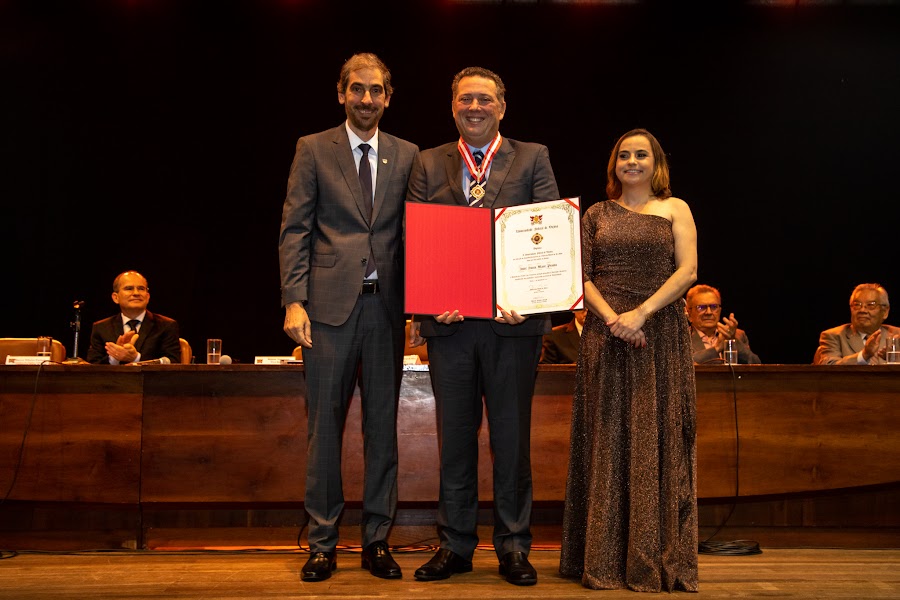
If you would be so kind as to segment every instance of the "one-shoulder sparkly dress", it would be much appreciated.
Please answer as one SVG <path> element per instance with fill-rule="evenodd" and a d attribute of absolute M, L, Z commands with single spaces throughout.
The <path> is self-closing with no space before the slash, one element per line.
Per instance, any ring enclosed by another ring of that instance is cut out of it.
<path fill-rule="evenodd" d="M 584 586 L 596 589 L 627 589 L 652 592 L 698 590 L 696 475 L 696 391 L 688 324 L 681 298 L 652 315 L 643 327 L 648 347 L 636 348 L 613 336 L 601 318 L 589 311 L 584 326 L 576 373 L 560 571 L 563 576 L 579 577 Z M 670 221 L 662 217 L 633 212 L 610 200 L 591 205 L 582 219 L 584 274 L 599 290 L 606 302 L 619 314 L 635 308 L 657 290 L 675 271 L 674 238 Z"/>

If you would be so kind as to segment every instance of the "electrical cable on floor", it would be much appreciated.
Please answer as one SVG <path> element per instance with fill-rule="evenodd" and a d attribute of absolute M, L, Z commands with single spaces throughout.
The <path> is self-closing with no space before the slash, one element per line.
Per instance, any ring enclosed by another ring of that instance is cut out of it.
<path fill-rule="evenodd" d="M 734 412 L 736 457 L 735 462 L 735 492 L 730 511 L 724 520 L 708 538 L 698 544 L 698 553 L 703 554 L 730 555 L 753 555 L 762 553 L 758 543 L 752 540 L 737 540 L 729 542 L 711 541 L 722 529 L 729 520 L 734 512 L 739 494 L 740 439 L 739 430 L 737 395 L 736 391 L 737 385 L 736 376 L 733 365 L 728 365 L 732 375 L 732 389 Z"/>

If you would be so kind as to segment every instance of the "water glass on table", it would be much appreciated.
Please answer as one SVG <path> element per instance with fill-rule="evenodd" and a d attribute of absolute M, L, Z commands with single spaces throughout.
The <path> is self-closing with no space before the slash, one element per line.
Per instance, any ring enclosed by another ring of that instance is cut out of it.
<path fill-rule="evenodd" d="M 52 341 L 52 337 L 48 336 L 39 336 L 35 339 L 37 340 L 36 347 L 36 355 L 40 357 L 44 357 L 49 361 L 51 356 Z"/>
<path fill-rule="evenodd" d="M 207 364 L 219 364 L 222 352 L 222 340 L 217 338 L 211 338 L 207 340 Z"/>
<path fill-rule="evenodd" d="M 885 360 L 887 364 L 900 364 L 900 335 L 891 335 L 887 337 L 886 346 Z"/>
<path fill-rule="evenodd" d="M 738 356 L 737 341 L 734 339 L 726 339 L 723 352 L 724 363 L 728 365 L 734 365 L 738 364 Z"/>

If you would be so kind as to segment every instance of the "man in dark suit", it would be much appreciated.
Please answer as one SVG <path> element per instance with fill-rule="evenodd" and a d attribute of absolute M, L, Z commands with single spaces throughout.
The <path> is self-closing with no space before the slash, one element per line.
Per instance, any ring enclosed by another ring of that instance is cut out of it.
<path fill-rule="evenodd" d="M 572 364 L 577 363 L 580 345 L 580 340 L 584 321 L 587 313 L 586 309 L 575 310 L 572 320 L 567 323 L 554 327 L 549 334 L 544 335 L 542 352 L 540 362 L 546 364 Z"/>
<path fill-rule="evenodd" d="M 417 579 L 426 581 L 443 579 L 472 569 L 471 560 L 477 545 L 478 430 L 482 414 L 482 394 L 487 408 L 494 463 L 494 548 L 500 560 L 500 571 L 511 584 L 532 585 L 538 578 L 527 557 L 531 545 L 530 518 L 532 495 L 530 456 L 530 420 L 536 368 L 540 356 L 542 335 L 550 331 L 549 317 L 525 318 L 512 311 L 494 319 L 466 319 L 451 307 L 442 315 L 423 317 L 410 328 L 410 346 L 427 344 L 438 417 L 441 473 L 438 520 L 441 549 L 415 573 Z M 457 74 L 452 85 L 452 110 L 461 139 L 420 153 L 410 178 L 407 200 L 484 208 L 498 208 L 560 198 L 546 146 L 500 137 L 498 128 L 506 109 L 505 88 L 500 77 L 485 68 L 469 67 Z"/>
<path fill-rule="evenodd" d="M 404 343 L 402 226 L 405 194 L 417 146 L 378 130 L 378 123 L 393 94 L 389 69 L 373 54 L 356 54 L 343 65 L 338 84 L 338 101 L 345 106 L 347 120 L 336 128 L 299 138 L 290 172 L 279 241 L 282 299 L 286 312 L 284 331 L 303 348 L 308 394 L 308 443 L 305 509 L 309 516 L 308 538 L 311 554 L 302 571 L 303 581 L 327 580 L 336 566 L 337 522 L 344 505 L 341 474 L 341 449 L 344 420 L 359 370 L 364 428 L 365 465 L 362 531 L 362 567 L 381 578 L 401 578 L 401 569 L 391 557 L 386 540 L 396 512 L 397 493 L 397 445 L 396 422 Z"/>
<path fill-rule="evenodd" d="M 900 328 L 885 324 L 890 308 L 888 294 L 882 285 L 875 283 L 864 283 L 855 287 L 850 298 L 851 322 L 821 332 L 819 344 L 813 360 L 813 364 L 835 364 L 844 365 L 885 364 L 886 343 L 889 338 L 900 335 Z"/>
<path fill-rule="evenodd" d="M 147 311 L 150 295 L 147 280 L 141 274 L 134 271 L 126 271 L 117 276 L 113 283 L 112 300 L 122 309 L 119 314 L 93 323 L 87 361 L 94 364 L 126 364 L 155 359 L 166 358 L 173 363 L 179 363 L 181 355 L 178 324 L 174 319 Z"/>
<path fill-rule="evenodd" d="M 686 294 L 686 312 L 692 326 L 691 332 L 692 356 L 694 364 L 723 363 L 722 354 L 726 340 L 733 339 L 736 343 L 739 364 L 761 364 L 759 356 L 752 352 L 746 332 L 738 327 L 738 322 L 733 312 L 726 317 L 722 316 L 722 298 L 718 289 L 708 285 L 700 284 L 692 287 Z"/>

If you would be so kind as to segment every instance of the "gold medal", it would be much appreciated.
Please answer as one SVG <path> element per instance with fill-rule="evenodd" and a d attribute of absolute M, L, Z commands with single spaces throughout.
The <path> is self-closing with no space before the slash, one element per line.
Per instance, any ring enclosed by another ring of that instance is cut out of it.
<path fill-rule="evenodd" d="M 470 188 L 470 195 L 477 200 L 480 200 L 485 194 L 485 190 L 482 184 L 478 184 Z"/>

